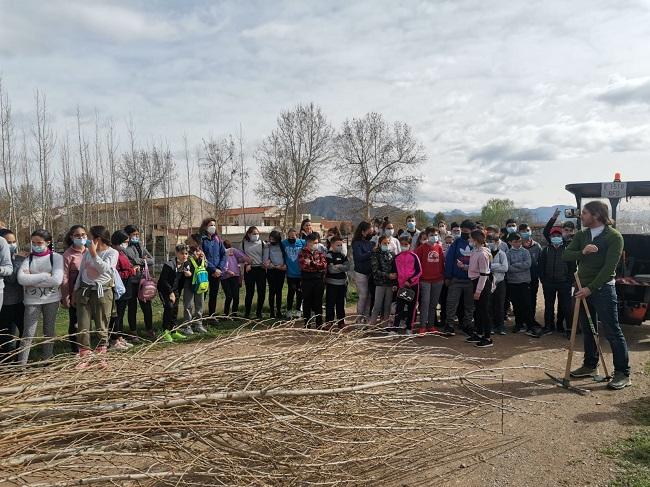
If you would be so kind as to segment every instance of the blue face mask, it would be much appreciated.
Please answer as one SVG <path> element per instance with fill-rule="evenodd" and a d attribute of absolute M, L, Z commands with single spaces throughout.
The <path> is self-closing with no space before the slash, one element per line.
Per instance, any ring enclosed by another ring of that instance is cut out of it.
<path fill-rule="evenodd" d="M 384 244 L 381 245 L 381 250 L 385 252 L 388 252 L 389 250 L 389 246 Z"/>
<path fill-rule="evenodd" d="M 526 240 L 530 239 L 531 235 L 531 233 L 529 232 L 521 232 L 521 237 L 525 240 Z"/>
<path fill-rule="evenodd" d="M 514 233 L 516 231 L 516 227 L 510 227 L 510 226 L 506 228 L 507 233 Z"/>
<path fill-rule="evenodd" d="M 74 245 L 78 247 L 83 247 L 86 243 L 87 240 L 84 238 L 74 238 L 73 241 Z"/>
<path fill-rule="evenodd" d="M 563 237 L 559 236 L 553 236 L 555 237 L 551 237 L 551 243 L 558 246 L 562 244 L 563 242 Z"/>
<path fill-rule="evenodd" d="M 433 244 L 437 243 L 439 240 L 439 236 L 435 235 L 431 235 L 433 236 L 429 236 L 429 242 Z"/>
<path fill-rule="evenodd" d="M 416 227 L 416 226 L 415 222 L 407 222 L 407 229 L 410 231 L 414 231 Z"/>
<path fill-rule="evenodd" d="M 130 242 L 136 244 L 140 242 L 140 241 L 139 237 L 131 237 L 130 240 Z"/>
<path fill-rule="evenodd" d="M 47 250 L 47 246 L 40 246 L 32 244 L 31 246 L 33 254 L 34 253 L 42 253 L 46 251 Z"/>

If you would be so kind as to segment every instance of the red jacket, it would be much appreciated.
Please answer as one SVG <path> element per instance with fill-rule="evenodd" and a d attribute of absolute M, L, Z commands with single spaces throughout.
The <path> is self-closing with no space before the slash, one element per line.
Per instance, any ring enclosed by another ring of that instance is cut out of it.
<path fill-rule="evenodd" d="M 126 285 L 130 277 L 135 275 L 133 267 L 129 259 L 121 248 L 116 248 L 118 251 L 118 260 L 116 268 L 124 284 Z"/>
<path fill-rule="evenodd" d="M 312 279 L 322 277 L 327 267 L 327 262 L 325 254 L 319 251 L 312 251 L 303 247 L 299 254 L 299 263 L 302 273 L 302 279 Z M 308 259 L 309 263 L 304 262 Z"/>
<path fill-rule="evenodd" d="M 422 268 L 422 274 L 419 280 L 426 282 L 439 282 L 444 280 L 444 271 L 445 259 L 442 246 L 438 243 L 432 245 L 428 243 L 424 243 L 416 248 L 415 252 L 420 260 Z"/>

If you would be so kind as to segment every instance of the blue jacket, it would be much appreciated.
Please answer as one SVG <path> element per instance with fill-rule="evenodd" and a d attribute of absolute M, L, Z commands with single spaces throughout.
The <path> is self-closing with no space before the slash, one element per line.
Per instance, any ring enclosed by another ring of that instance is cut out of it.
<path fill-rule="evenodd" d="M 469 245 L 469 241 L 462 238 L 458 238 L 450 246 L 447 251 L 445 263 L 445 279 L 454 279 L 469 280 L 467 271 L 459 268 L 456 261 L 458 260 L 462 261 L 465 265 L 469 265 L 470 256 L 472 249 Z"/>
<path fill-rule="evenodd" d="M 371 257 L 375 244 L 369 240 L 356 240 L 352 242 L 354 270 L 359 273 L 366 275 L 370 275 L 372 271 L 371 266 Z"/>
<path fill-rule="evenodd" d="M 296 239 L 295 243 L 292 244 L 286 239 L 281 242 L 281 245 L 285 255 L 285 263 L 287 267 L 287 277 L 294 278 L 301 278 L 301 270 L 298 259 L 300 252 L 305 246 L 305 240 L 301 239 Z"/>
<path fill-rule="evenodd" d="M 225 267 L 227 259 L 226 254 L 226 250 L 220 238 L 215 235 L 212 238 L 208 235 L 201 235 L 201 246 L 206 258 L 206 265 L 208 273 L 211 275 L 218 269 L 223 271 Z"/>

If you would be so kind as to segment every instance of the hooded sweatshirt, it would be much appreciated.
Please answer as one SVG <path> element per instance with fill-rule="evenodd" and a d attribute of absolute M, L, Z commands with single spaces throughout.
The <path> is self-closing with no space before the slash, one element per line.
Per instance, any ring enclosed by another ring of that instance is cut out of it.
<path fill-rule="evenodd" d="M 25 305 L 40 305 L 58 302 L 61 298 L 60 286 L 63 278 L 63 258 L 58 252 L 41 256 L 32 255 L 31 264 L 29 257 L 25 258 L 18 273 L 18 283 L 23 286 L 24 293 L 24 297 L 23 301 Z"/>
<path fill-rule="evenodd" d="M 445 268 L 445 279 L 452 279 L 469 280 L 467 271 L 458 267 L 457 260 L 460 260 L 465 266 L 469 266 L 470 257 L 472 250 L 469 244 L 469 240 L 462 237 L 454 241 L 449 248 L 446 255 Z"/>
<path fill-rule="evenodd" d="M 513 284 L 530 283 L 531 279 L 530 269 L 532 260 L 529 251 L 522 246 L 518 249 L 512 247 L 507 251 L 508 267 L 507 276 L 508 284 Z"/>
<path fill-rule="evenodd" d="M 301 239 L 297 239 L 292 244 L 288 239 L 284 239 L 281 244 L 284 250 L 285 256 L 285 262 L 287 266 L 287 277 L 292 278 L 301 278 L 301 271 L 299 261 L 299 256 L 300 252 L 305 245 L 305 241 Z"/>
<path fill-rule="evenodd" d="M 415 252 L 419 259 L 422 267 L 422 274 L 420 280 L 424 282 L 431 283 L 439 282 L 444 280 L 445 260 L 442 246 L 438 243 L 432 245 L 429 243 L 425 243 L 416 248 Z"/>
<path fill-rule="evenodd" d="M 419 259 L 415 252 L 409 250 L 407 251 L 401 251 L 395 258 L 395 266 L 398 278 L 398 285 L 401 289 L 408 283 L 412 288 L 419 284 L 420 277 L 422 274 L 422 267 Z"/>
<path fill-rule="evenodd" d="M 499 248 L 495 251 L 491 251 L 492 259 L 491 268 L 491 272 L 493 276 L 494 280 L 495 286 L 504 280 L 509 268 L 507 255 L 504 251 Z"/>

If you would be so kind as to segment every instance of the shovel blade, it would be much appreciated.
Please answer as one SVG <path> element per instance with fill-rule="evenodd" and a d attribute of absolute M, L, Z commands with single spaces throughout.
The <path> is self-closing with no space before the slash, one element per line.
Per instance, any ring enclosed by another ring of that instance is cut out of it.
<path fill-rule="evenodd" d="M 582 389 L 571 385 L 569 381 L 565 379 L 561 379 L 552 375 L 547 372 L 544 373 L 555 382 L 557 386 L 578 394 L 583 395 L 587 395 L 591 392 L 586 389 Z"/>

